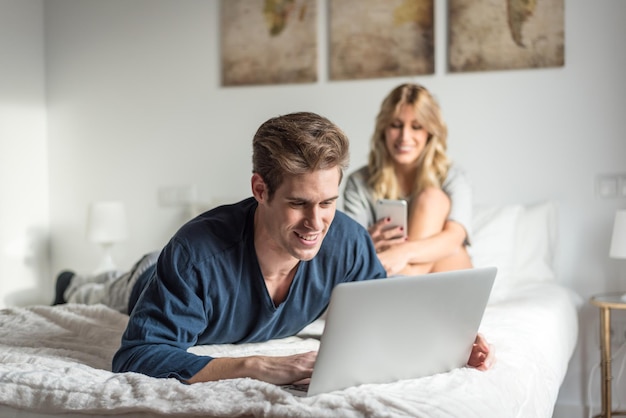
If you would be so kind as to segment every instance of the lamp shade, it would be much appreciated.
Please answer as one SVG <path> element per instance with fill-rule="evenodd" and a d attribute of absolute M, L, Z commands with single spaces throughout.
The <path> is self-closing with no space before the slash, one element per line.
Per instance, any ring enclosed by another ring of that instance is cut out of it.
<path fill-rule="evenodd" d="M 123 202 L 111 201 L 94 202 L 90 205 L 88 213 L 86 234 L 89 241 L 102 244 L 119 242 L 127 239 L 127 228 L 125 208 Z"/>
<path fill-rule="evenodd" d="M 626 210 L 620 210 L 616 212 L 613 229 L 611 242 L 610 253 L 610 258 L 626 258 Z"/>

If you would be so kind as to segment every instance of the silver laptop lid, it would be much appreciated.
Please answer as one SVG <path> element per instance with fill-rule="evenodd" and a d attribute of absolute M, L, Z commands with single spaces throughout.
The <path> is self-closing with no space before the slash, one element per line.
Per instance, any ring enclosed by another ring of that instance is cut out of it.
<path fill-rule="evenodd" d="M 415 276 L 406 276 L 339 284 L 333 291 L 317 358 L 308 391 L 308 396 L 366 383 L 385 383 L 404 379 L 421 377 L 448 371 L 466 364 L 487 303 L 496 273 L 496 267 L 487 267 Z"/>

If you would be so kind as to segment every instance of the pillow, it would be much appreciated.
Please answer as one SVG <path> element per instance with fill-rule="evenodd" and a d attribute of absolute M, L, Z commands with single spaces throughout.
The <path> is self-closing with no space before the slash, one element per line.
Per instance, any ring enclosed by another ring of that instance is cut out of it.
<path fill-rule="evenodd" d="M 473 235 L 468 251 L 475 267 L 497 266 L 498 271 L 493 290 L 503 285 L 504 277 L 509 277 L 513 274 L 515 266 L 514 256 L 515 252 L 517 222 L 522 209 L 520 205 L 499 207 L 495 206 L 476 206 L 473 211 L 472 224 Z"/>
<path fill-rule="evenodd" d="M 475 267 L 497 266 L 498 272 L 492 293 L 500 292 L 529 281 L 555 280 L 554 266 L 557 236 L 557 208 L 555 202 L 547 201 L 531 205 L 475 206 L 472 224 L 474 232 L 472 242 L 468 249 Z"/>
<path fill-rule="evenodd" d="M 532 280 L 554 280 L 556 276 L 554 268 L 557 242 L 557 206 L 555 202 L 549 201 L 523 207 L 518 220 L 516 238 L 514 262 L 514 269 L 511 280 L 516 283 Z"/>

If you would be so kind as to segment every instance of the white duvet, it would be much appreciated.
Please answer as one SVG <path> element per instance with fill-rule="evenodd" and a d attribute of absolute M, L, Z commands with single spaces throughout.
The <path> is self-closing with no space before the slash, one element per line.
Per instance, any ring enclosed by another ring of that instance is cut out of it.
<path fill-rule="evenodd" d="M 110 371 L 110 363 L 128 318 L 104 306 L 68 305 L 7 309 L 0 311 L 0 416 L 39 416 L 45 414 L 81 413 L 86 415 L 183 416 L 225 417 L 245 416 L 266 417 L 392 417 L 464 418 L 551 417 L 558 392 L 576 343 L 577 327 L 576 297 L 570 291 L 553 283 L 544 282 L 513 289 L 488 305 L 480 330 L 495 347 L 497 361 L 493 368 L 485 372 L 464 368 L 425 378 L 401 381 L 390 384 L 365 385 L 309 398 L 297 397 L 274 385 L 246 378 L 191 385 L 185 385 L 173 379 L 157 379 L 134 373 L 115 374 Z M 315 339 L 302 336 L 256 344 L 206 346 L 194 347 L 191 351 L 200 354 L 240 356 L 255 353 L 282 355 L 315 349 L 319 342 Z M 317 334 L 324 324 L 318 323 L 307 331 Z"/>

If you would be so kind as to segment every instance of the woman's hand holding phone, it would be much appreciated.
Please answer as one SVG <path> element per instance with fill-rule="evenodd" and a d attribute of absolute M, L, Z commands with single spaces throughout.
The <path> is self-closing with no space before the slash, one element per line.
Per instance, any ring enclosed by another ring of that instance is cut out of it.
<path fill-rule="evenodd" d="M 402 243 L 406 241 L 407 233 L 407 203 L 403 200 L 398 200 L 378 199 L 376 207 L 376 213 L 378 221 L 369 228 L 368 230 L 372 239 L 377 252 L 381 252 L 396 244 Z"/>

